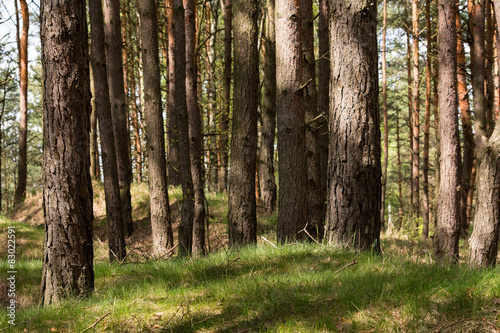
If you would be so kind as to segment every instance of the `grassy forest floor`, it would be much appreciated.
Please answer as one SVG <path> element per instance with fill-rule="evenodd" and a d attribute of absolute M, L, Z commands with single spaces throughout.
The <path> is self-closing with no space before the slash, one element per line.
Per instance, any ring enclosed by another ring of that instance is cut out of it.
<path fill-rule="evenodd" d="M 0 245 L 0 332 L 500 332 L 500 268 L 478 271 L 468 269 L 464 258 L 458 267 L 438 267 L 432 263 L 430 240 L 425 242 L 400 235 L 382 235 L 383 257 L 343 251 L 309 243 L 293 243 L 275 248 L 270 242 L 275 243 L 276 214 L 259 216 L 259 246 L 236 250 L 228 250 L 225 218 L 227 211 L 226 196 L 209 194 L 211 254 L 203 258 L 154 260 L 148 256 L 151 240 L 148 213 L 147 185 L 135 185 L 132 191 L 136 233 L 127 242 L 129 252 L 128 261 L 121 264 L 108 262 L 103 188 L 96 185 L 94 194 L 95 236 L 95 292 L 89 299 L 71 299 L 45 309 L 39 306 L 44 229 L 40 195 L 28 198 L 22 206 L 8 217 L 0 218 Z M 17 254 L 17 326 L 9 328 L 6 309 L 7 277 L 7 226 L 16 226 Z M 173 189 L 170 200 L 174 221 L 179 220 L 181 190 Z M 460 252 L 466 254 L 467 250 L 463 244 Z"/>

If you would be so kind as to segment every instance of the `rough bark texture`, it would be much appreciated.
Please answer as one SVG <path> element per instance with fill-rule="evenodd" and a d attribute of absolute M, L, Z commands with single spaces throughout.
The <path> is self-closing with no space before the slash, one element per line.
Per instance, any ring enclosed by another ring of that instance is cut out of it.
<path fill-rule="evenodd" d="M 439 125 L 441 153 L 439 193 L 438 198 L 437 224 L 433 242 L 435 258 L 438 263 L 458 263 L 458 255 L 460 187 L 459 172 L 459 143 L 457 109 L 457 67 L 456 40 L 457 36 L 456 29 L 456 11 L 455 0 L 439 0 L 438 11 L 438 45 L 439 67 Z"/>
<path fill-rule="evenodd" d="M 174 78 L 176 82 L 175 89 L 169 92 L 174 95 L 175 101 L 176 113 L 178 117 L 179 159 L 179 164 L 183 197 L 181 215 L 181 221 L 179 227 L 179 255 L 190 255 L 192 250 L 193 230 L 193 223 L 195 199 L 193 183 L 191 172 L 190 139 L 189 141 L 189 122 L 186 98 L 186 46 L 185 23 L 184 8 L 182 0 L 173 0 L 175 38 L 176 42 L 175 49 L 175 62 L 174 67 L 175 73 Z"/>
<path fill-rule="evenodd" d="M 44 204 L 45 234 L 41 289 L 43 306 L 58 302 L 61 298 L 73 295 L 85 296 L 91 293 L 94 287 L 92 225 L 92 191 L 90 175 L 89 137 L 90 125 L 90 90 L 88 60 L 87 29 L 85 3 L 78 1 L 61 1 L 43 0 L 40 5 L 43 78 L 43 122 L 44 144 Z"/>
<path fill-rule="evenodd" d="M 324 225 L 322 217 L 323 207 L 325 204 L 325 198 L 321 196 L 320 177 L 320 155 L 319 138 L 320 118 L 316 119 L 318 115 L 316 80 L 316 65 L 314 53 L 314 36 L 313 13 L 313 5 L 312 0 L 301 0 L 301 13 L 302 25 L 301 36 L 302 48 L 303 74 L 301 82 L 305 86 L 303 90 L 304 108 L 304 115 L 306 124 L 305 131 L 305 139 L 307 178 L 307 193 L 306 191 L 307 209 L 306 215 L 307 223 L 307 228 L 312 237 L 318 239 L 322 237 L 324 233 Z"/>
<path fill-rule="evenodd" d="M 97 126 L 97 117 L 95 109 L 95 89 L 94 76 L 92 72 L 92 67 L 90 71 L 91 81 L 91 90 L 92 98 L 91 103 L 92 107 L 92 111 L 90 119 L 90 172 L 92 180 L 97 180 L 98 160 L 97 156 L 98 154 L 98 149 L 97 145 L 98 141 Z M 108 94 L 108 100 L 109 98 L 109 92 Z"/>
<path fill-rule="evenodd" d="M 457 40 L 457 84 L 460 113 L 464 144 L 463 152 L 461 176 L 461 193 L 460 216 L 460 236 L 465 239 L 468 239 L 469 225 L 470 222 L 467 216 L 467 201 L 471 187 L 471 180 L 473 164 L 475 153 L 475 146 L 472 128 L 470 105 L 469 101 L 467 84 L 466 71 L 465 72 L 466 64 L 465 49 L 459 32 Z M 461 25 L 460 15 L 457 10 L 456 21 L 457 31 L 460 31 Z"/>
<path fill-rule="evenodd" d="M 109 94 L 109 90 L 105 49 L 105 41 L 102 2 L 101 0 L 96 0 L 89 3 L 89 12 L 91 31 L 91 61 L 94 86 L 95 112 L 99 120 L 99 126 L 103 159 L 104 187 L 105 191 L 106 211 L 108 227 L 109 257 L 110 261 L 116 260 L 121 261 L 125 258 L 126 253 L 122 214 L 120 197 L 119 182 L 116 160 L 116 155 L 114 143 L 114 136 Z"/>
<path fill-rule="evenodd" d="M 173 8 L 173 0 L 165 0 L 166 14 L 168 37 L 168 86 L 167 121 L 168 155 L 167 159 L 168 175 L 169 184 L 173 186 L 181 185 L 179 161 L 179 151 L 178 122 L 178 116 L 176 112 L 175 97 L 174 91 L 176 90 L 175 69 L 175 48 L 176 48 L 174 12 L 171 8 Z"/>
<path fill-rule="evenodd" d="M 257 138 L 257 113 L 259 93 L 257 36 L 257 0 L 233 0 L 234 28 L 234 78 L 233 101 L 233 116 L 231 150 L 231 163 L 229 175 L 229 210 L 228 214 L 229 236 L 229 242 L 232 247 L 256 242 L 256 230 L 257 226 L 256 211 L 255 185 Z"/>
<path fill-rule="evenodd" d="M 378 104 L 378 82 L 376 28 L 377 22 L 377 5 L 375 1 L 354 0 L 347 2 L 339 0 L 330 0 L 332 14 L 330 23 L 331 43 L 331 58 L 335 60 L 331 66 L 330 148 L 329 169 L 329 195 L 325 231 L 325 237 L 331 245 L 343 247 L 352 247 L 359 250 L 370 250 L 380 254 L 380 207 L 381 201 L 380 128 L 380 118 Z"/>
<path fill-rule="evenodd" d="M 262 115 L 261 113 L 262 124 L 258 157 L 258 175 L 260 194 L 260 204 L 264 210 L 269 213 L 273 212 L 276 208 L 277 190 L 275 178 L 274 157 L 274 150 L 276 131 L 276 43 L 275 20 L 275 0 L 268 0 L 267 5 L 267 12 L 264 42 L 264 78 L 263 87 L 264 91 L 262 105 Z"/>
<path fill-rule="evenodd" d="M 330 72 L 329 27 L 329 4 L 328 0 L 319 0 L 318 35 L 318 47 L 319 51 L 318 68 L 318 113 L 324 116 L 320 123 L 319 133 L 320 151 L 320 180 L 321 196 L 324 202 L 326 203 L 328 183 L 327 178 L 328 162 L 329 136 L 327 116 L 329 113 L 329 94 Z M 324 224 L 326 213 L 326 205 L 324 203 L 322 211 L 322 220 Z"/>
<path fill-rule="evenodd" d="M 130 186 L 132 179 L 132 174 L 131 163 L 129 153 L 129 136 L 127 128 L 126 104 L 123 77 L 122 46 L 120 11 L 120 7 L 119 0 L 105 0 L 105 33 L 107 50 L 108 76 L 108 81 L 110 89 L 110 96 L 114 135 L 119 181 L 123 223 L 125 234 L 127 236 L 131 235 L 133 231 L 133 226 L 131 214 L 131 203 Z"/>
<path fill-rule="evenodd" d="M 224 76 L 223 97 L 224 105 L 223 109 L 220 113 L 219 126 L 219 158 L 220 162 L 219 169 L 219 191 L 223 192 L 227 191 L 228 174 L 229 132 L 230 98 L 232 71 L 232 0 L 222 0 L 224 13 Z"/>
<path fill-rule="evenodd" d="M 380 213 L 381 217 L 381 226 L 384 227 L 385 211 L 386 187 L 387 181 L 387 173 L 388 155 L 389 151 L 388 146 L 388 135 L 389 129 L 388 129 L 387 106 L 387 85 L 386 62 L 386 43 L 387 21 L 387 0 L 384 0 L 383 5 L 383 21 L 382 44 L 382 102 L 383 114 L 384 136 L 383 154 L 382 177 L 381 184 L 382 188 L 381 201 L 381 208 Z"/>
<path fill-rule="evenodd" d="M 277 92 L 277 114 L 279 174 L 279 204 L 277 237 L 280 242 L 307 237 L 304 233 L 297 234 L 306 226 L 307 202 L 307 177 L 305 145 L 304 90 L 301 86 L 303 82 L 301 32 L 300 0 L 277 0 L 276 5 L 275 21 L 276 27 Z"/>
<path fill-rule="evenodd" d="M 493 41 L 495 30 L 493 23 L 493 7 L 492 2 L 492 0 L 485 1 L 486 31 L 486 37 L 485 60 L 485 87 L 486 107 L 486 111 L 488 134 L 492 133 L 494 126 L 493 116 L 494 100 L 494 93 L 493 70 Z"/>
<path fill-rule="evenodd" d="M 419 85 L 420 80 L 419 71 L 419 0 L 412 0 L 412 26 L 413 30 L 412 47 L 412 118 L 411 126 L 412 132 L 412 153 L 413 157 L 412 162 L 412 180 L 411 182 L 413 191 L 412 204 L 412 219 L 414 219 L 416 233 L 418 230 L 418 226 L 420 214 L 420 190 L 419 185 L 420 181 L 419 176 L 420 154 L 420 108 Z"/>
<path fill-rule="evenodd" d="M 19 95 L 20 99 L 19 140 L 18 176 L 17 184 L 14 196 L 15 205 L 19 203 L 26 197 L 27 175 L 27 134 L 28 112 L 28 43 L 29 21 L 29 15 L 28 6 L 26 0 L 20 0 L 22 18 L 23 22 L 22 33 L 21 33 L 19 53 L 20 73 L 20 91 Z"/>
<path fill-rule="evenodd" d="M 186 33 L 186 93 L 187 107 L 189 119 L 189 128 L 191 163 L 191 169 L 194 191 L 193 242 L 192 251 L 193 255 L 202 255 L 206 254 L 205 239 L 205 229 L 204 225 L 206 216 L 202 156 L 202 148 L 203 144 L 202 137 L 202 123 L 200 110 L 198 104 L 196 68 L 196 0 L 184 0 Z"/>
<path fill-rule="evenodd" d="M 473 233 L 470 239 L 470 265 L 473 267 L 483 267 L 495 265 L 498 249 L 498 231 L 500 219 L 500 202 L 498 199 L 500 196 L 500 127 L 496 126 L 491 137 L 488 140 L 486 134 L 487 117 L 485 109 L 476 112 L 476 138 L 477 160 L 478 169 L 477 174 L 478 179 L 477 184 L 477 199 Z M 495 0 L 494 2 L 496 13 L 497 25 L 500 21 L 500 0 Z M 475 11 L 478 10 L 476 6 Z"/>
<path fill-rule="evenodd" d="M 423 200 L 422 204 L 423 212 L 423 226 L 422 235 L 424 239 L 428 237 L 429 229 L 430 206 L 429 193 L 429 159 L 430 137 L 430 125 L 431 103 L 431 57 L 430 53 L 431 53 L 432 48 L 430 6 L 430 0 L 426 0 L 426 38 L 427 44 L 426 67 L 426 84 L 425 103 L 424 126 L 424 137 L 423 160 L 422 166 L 423 172 Z"/>
<path fill-rule="evenodd" d="M 154 0 L 143 0 L 137 2 L 141 21 L 140 27 L 141 31 L 141 36 L 144 89 L 144 107 L 147 130 L 147 142 L 150 204 L 151 222 L 153 241 L 153 255 L 157 257 L 165 256 L 173 246 L 173 234 L 171 222 L 168 193 L 168 183 L 166 171 L 165 144 L 162 109 L 161 104 L 160 76 L 158 46 L 157 8 Z"/>

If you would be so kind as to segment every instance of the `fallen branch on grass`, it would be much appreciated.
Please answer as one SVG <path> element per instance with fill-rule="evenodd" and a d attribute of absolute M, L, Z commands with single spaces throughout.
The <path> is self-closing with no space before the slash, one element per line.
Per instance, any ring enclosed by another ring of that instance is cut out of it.
<path fill-rule="evenodd" d="M 307 222 L 304 228 L 297 233 L 304 232 L 305 232 L 307 236 L 317 244 L 320 245 L 324 245 L 320 243 L 306 230 L 306 229 L 308 225 L 308 222 Z"/>
<path fill-rule="evenodd" d="M 350 266 L 356 265 L 357 263 L 356 258 L 354 258 L 353 261 L 347 264 L 336 271 L 335 270 L 334 274 L 340 273 L 339 272 Z"/>
<path fill-rule="evenodd" d="M 109 311 L 101 317 L 91 325 L 87 328 L 80 332 L 83 333 L 93 328 L 99 323 L 112 312 L 110 311 Z"/>
<path fill-rule="evenodd" d="M 275 248 L 278 248 L 276 245 L 267 239 L 265 237 L 261 236 L 262 239 L 267 242 Z"/>

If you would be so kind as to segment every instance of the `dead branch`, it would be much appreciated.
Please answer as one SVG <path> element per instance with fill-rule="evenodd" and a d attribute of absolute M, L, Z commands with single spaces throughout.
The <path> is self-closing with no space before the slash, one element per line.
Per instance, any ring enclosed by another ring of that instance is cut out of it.
<path fill-rule="evenodd" d="M 87 328 L 80 332 L 83 333 L 93 328 L 106 317 L 112 312 L 110 311 L 109 311 L 101 317 L 91 325 Z"/>
<path fill-rule="evenodd" d="M 350 266 L 356 265 L 357 263 L 356 258 L 354 258 L 353 261 L 347 264 L 336 271 L 335 270 L 334 274 L 340 273 L 339 272 Z"/>

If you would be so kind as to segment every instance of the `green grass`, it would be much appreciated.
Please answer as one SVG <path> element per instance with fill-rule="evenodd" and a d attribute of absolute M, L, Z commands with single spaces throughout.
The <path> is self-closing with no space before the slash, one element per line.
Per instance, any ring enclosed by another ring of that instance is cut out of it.
<path fill-rule="evenodd" d="M 94 241 L 96 254 L 95 267 L 95 291 L 91 297 L 84 299 L 70 299 L 49 307 L 40 307 L 41 264 L 44 227 L 0 217 L 0 244 L 6 244 L 6 226 L 15 225 L 17 241 L 17 325 L 0 332 L 81 332 L 95 324 L 88 332 L 455 332 L 487 332 L 500 329 L 500 269 L 469 270 L 464 263 L 457 267 L 438 267 L 432 261 L 430 243 L 399 235 L 385 236 L 382 241 L 383 256 L 355 253 L 307 243 L 292 243 L 275 248 L 260 238 L 257 246 L 233 250 L 223 246 L 226 242 L 225 229 L 227 210 L 225 195 L 208 195 L 212 232 L 221 234 L 212 238 L 213 249 L 222 248 L 204 258 L 160 261 L 142 259 L 140 263 L 111 264 L 106 261 L 106 242 Z M 259 216 L 259 233 L 275 243 L 276 213 Z M 147 213 L 147 187 L 140 185 L 134 189 L 134 209 L 137 219 Z M 8 266 L 5 245 L 0 250 L 0 288 L 4 282 Z M 8 326 L 5 305 L 0 310 L 0 329 Z M 172 189 L 171 202 L 182 200 L 179 189 Z"/>

